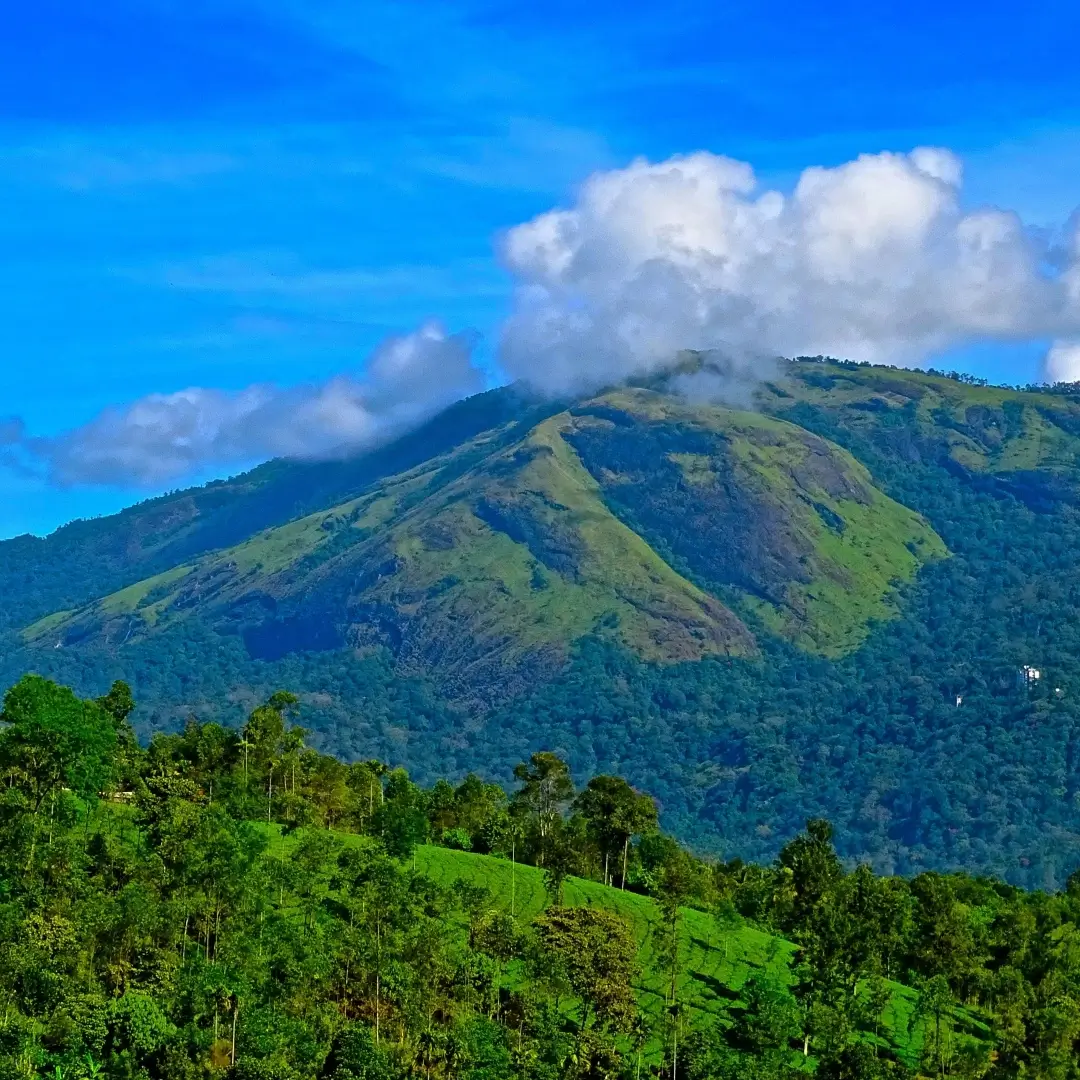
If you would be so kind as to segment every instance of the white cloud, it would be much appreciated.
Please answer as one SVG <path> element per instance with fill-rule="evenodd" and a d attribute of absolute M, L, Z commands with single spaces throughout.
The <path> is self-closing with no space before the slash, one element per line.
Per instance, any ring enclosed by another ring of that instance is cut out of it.
<path fill-rule="evenodd" d="M 1045 376 L 1049 382 L 1075 382 L 1080 381 L 1080 341 L 1058 341 L 1050 348 L 1045 361 Z"/>
<path fill-rule="evenodd" d="M 107 409 L 85 425 L 52 439 L 28 438 L 17 420 L 0 426 L 0 447 L 25 467 L 43 471 L 51 482 L 63 485 L 90 484 L 157 487 L 209 467 L 246 464 L 272 457 L 321 458 L 370 447 L 419 423 L 452 402 L 481 389 L 481 377 L 471 360 L 473 340 L 469 334 L 449 335 L 439 324 L 429 321 L 411 334 L 387 339 L 374 351 L 362 376 L 342 375 L 323 383 L 284 389 L 269 385 L 254 385 L 237 392 L 197 387 L 175 393 L 150 395 L 124 407 Z"/>
<path fill-rule="evenodd" d="M 640 159 L 626 168 L 592 176 L 571 209 L 551 211 L 509 231 L 503 245 L 504 261 L 518 280 L 514 310 L 503 330 L 501 357 L 508 374 L 551 392 L 586 389 L 665 367 L 680 349 L 719 350 L 732 371 L 749 374 L 777 355 L 827 354 L 887 363 L 919 364 L 946 348 L 968 341 L 1066 337 L 1080 333 L 1080 259 L 1055 276 L 1044 271 L 1046 249 L 1013 213 L 991 208 L 966 213 L 961 206 L 962 168 L 950 151 L 921 147 L 908 154 L 865 155 L 838 167 L 805 169 L 791 195 L 758 190 L 750 165 L 703 152 L 652 164 Z"/>
<path fill-rule="evenodd" d="M 681 377 L 677 387 L 692 395 L 745 399 L 778 355 L 825 354 L 914 366 L 962 342 L 1047 339 L 1055 342 L 1046 358 L 1045 375 L 1052 380 L 1080 380 L 1080 226 L 1061 244 L 1005 209 L 964 209 L 961 162 L 947 150 L 921 147 L 908 154 L 870 154 L 836 167 L 807 168 L 790 193 L 759 191 L 750 165 L 705 152 L 594 174 L 570 209 L 552 210 L 508 231 L 502 245 L 503 260 L 515 278 L 513 310 L 502 329 L 499 359 L 505 374 L 551 394 L 585 391 L 669 367 L 683 349 L 713 351 L 715 361 L 704 374 Z M 276 456 L 313 458 L 366 448 L 392 437 L 483 384 L 471 358 L 472 340 L 430 322 L 377 348 L 362 374 L 345 374 L 320 384 L 285 389 L 259 384 L 234 392 L 198 387 L 107 410 L 80 428 L 51 439 L 29 437 L 18 422 L 0 425 L 0 465 L 43 473 L 54 483 L 158 486 L 210 470 Z M 398 312 L 406 299 L 455 294 L 461 287 L 454 269 L 315 270 L 270 257 L 221 258 L 168 268 L 160 278 L 171 288 L 311 302 L 314 297 L 349 304 L 357 294 L 382 291 Z M 280 329 L 256 314 L 260 333 Z"/>

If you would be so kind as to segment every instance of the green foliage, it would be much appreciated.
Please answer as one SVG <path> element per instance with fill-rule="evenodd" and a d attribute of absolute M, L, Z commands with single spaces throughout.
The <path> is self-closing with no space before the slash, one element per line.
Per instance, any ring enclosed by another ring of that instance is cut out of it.
<path fill-rule="evenodd" d="M 107 784 L 110 777 L 111 754 L 116 745 L 116 727 L 113 717 L 99 704 L 79 700 L 70 689 L 58 686 L 38 676 L 27 675 L 5 694 L 0 721 L 7 725 L 0 735 L 0 759 L 25 785 L 35 811 L 62 783 L 84 797 L 93 797 Z"/>
<path fill-rule="evenodd" d="M 603 1028 L 626 1030 L 632 1025 L 635 1009 L 632 982 L 635 973 L 637 948 L 628 922 L 613 912 L 588 908 L 556 907 L 550 908 L 534 921 L 539 947 L 549 955 L 574 994 L 582 1003 L 579 1031 L 583 1032 L 591 1020 Z"/>
<path fill-rule="evenodd" d="M 361 1024 L 349 1024 L 336 1036 L 320 1075 L 325 1080 L 393 1080 L 395 1073 L 392 1062 L 387 1054 L 375 1045 L 371 1028 Z"/>
<path fill-rule="evenodd" d="M 623 778 L 611 776 L 598 776 L 592 778 L 573 804 L 584 818 L 590 838 L 596 845 L 603 857 L 603 876 L 606 883 L 611 883 L 614 869 L 622 859 L 621 881 L 624 887 L 626 876 L 626 858 L 631 837 L 656 831 L 657 824 L 657 811 L 655 803 L 650 797 L 634 791 Z"/>
<path fill-rule="evenodd" d="M 925 373 L 802 359 L 760 390 L 757 414 L 687 404 L 656 385 L 538 409 L 500 393 L 466 404 L 394 449 L 354 461 L 314 466 L 273 463 L 244 478 L 146 504 L 116 518 L 78 524 L 48 540 L 0 543 L 6 626 L 0 673 L 11 684 L 27 668 L 71 682 L 85 696 L 107 695 L 113 679 L 128 681 L 141 702 L 130 718 L 141 736 L 180 729 L 190 715 L 235 730 L 280 684 L 298 688 L 310 734 L 268 774 L 248 775 L 249 817 L 279 816 L 291 826 L 341 824 L 355 793 L 342 766 L 322 765 L 320 801 L 288 808 L 294 766 L 312 744 L 352 761 L 377 757 L 408 765 L 415 779 L 511 783 L 513 767 L 542 747 L 559 753 L 579 781 L 607 773 L 655 796 L 664 826 L 704 851 L 766 862 L 812 817 L 831 820 L 840 857 L 901 874 L 962 868 L 1034 887 L 1059 888 L 1080 858 L 1080 481 L 1080 405 L 1071 394 L 996 388 Z M 429 831 L 466 829 L 474 852 L 511 849 L 517 813 L 488 816 L 483 831 L 452 803 Z M 590 817 L 579 870 L 623 881 L 615 841 Z M 652 871 L 628 866 L 627 884 L 643 883 Z M 15 632 L 40 618 L 29 643 Z"/>
<path fill-rule="evenodd" d="M 549 750 L 517 764 L 520 789 L 509 799 L 475 776 L 425 787 L 374 760 L 348 767 L 306 746 L 293 695 L 275 691 L 252 709 L 241 735 L 195 721 L 141 750 L 116 737 L 118 717 L 41 679 L 27 679 L 9 697 L 10 732 L 89 730 L 84 750 L 103 776 L 128 775 L 133 788 L 91 805 L 60 789 L 46 816 L 26 798 L 7 798 L 0 821 L 0 851 L 34 831 L 36 858 L 0 861 L 0 1070 L 6 1075 L 329 1080 L 471 1077 L 484 1080 L 673 1074 L 680 1077 L 905 1077 L 913 1075 L 1076 1078 L 1080 1037 L 1080 890 L 1027 893 L 992 879 L 926 872 L 909 881 L 844 867 L 827 821 L 812 819 L 769 866 L 703 860 L 657 831 L 652 800 L 612 774 L 592 777 L 576 798 L 565 762 Z M 423 835 L 490 844 L 491 855 L 416 843 Z M 621 843 L 626 887 L 615 888 L 604 860 Z M 570 864 L 551 905 L 544 879 Z M 9 793 L 29 782 L 9 758 Z M 112 732 L 112 743 L 98 753 L 97 729 Z"/>

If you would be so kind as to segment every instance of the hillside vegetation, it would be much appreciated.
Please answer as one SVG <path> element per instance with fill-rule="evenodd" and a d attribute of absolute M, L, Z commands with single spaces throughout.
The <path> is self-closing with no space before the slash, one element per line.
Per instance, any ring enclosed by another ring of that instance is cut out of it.
<path fill-rule="evenodd" d="M 812 819 L 769 866 L 699 859 L 657 828 L 656 802 L 615 775 L 597 775 L 577 790 L 564 760 L 543 751 L 516 765 L 514 794 L 475 777 L 423 787 L 375 759 L 349 765 L 308 748 L 296 696 L 280 690 L 252 711 L 240 732 L 195 722 L 140 748 L 127 721 L 135 702 L 123 682 L 91 701 L 36 675 L 7 691 L 0 716 L 0 763 L 5 781 L 0 807 L 0 1069 L 6 1076 L 365 1080 L 561 1080 L 663 1076 L 678 1080 L 911 1079 L 930 1076 L 1075 1079 L 1080 1058 L 1080 893 L 1075 876 L 1062 894 L 1026 893 L 994 880 L 927 873 L 909 881 L 842 866 L 825 821 Z"/>
<path fill-rule="evenodd" d="M 894 586 L 946 550 L 924 521 L 874 488 L 867 471 L 844 451 L 783 421 L 714 407 L 695 407 L 648 390 L 610 394 L 544 420 L 510 444 L 498 428 L 361 496 L 133 585 L 76 610 L 52 614 L 25 629 L 24 641 L 61 648 L 93 641 L 113 648 L 196 618 L 225 633 L 238 631 L 251 657 L 272 660 L 290 652 L 374 645 L 390 647 L 402 672 L 436 674 L 458 699 L 520 693 L 521 673 L 554 675 L 565 663 L 568 647 L 587 634 L 608 635 L 642 660 L 663 663 L 756 652 L 753 636 L 729 608 L 671 568 L 649 543 L 649 537 L 685 559 L 713 589 L 729 585 L 778 632 L 815 651 L 842 654 L 865 637 L 870 620 L 890 615 Z"/>
<path fill-rule="evenodd" d="M 423 781 L 475 771 L 506 783 L 514 765 L 540 747 L 560 751 L 578 775 L 615 771 L 658 796 L 665 825 L 704 851 L 770 860 L 810 816 L 833 820 L 840 852 L 887 872 L 960 867 L 1035 886 L 1061 887 L 1080 853 L 1080 406 L 1069 394 L 996 388 L 929 374 L 807 359 L 781 366 L 749 411 L 687 399 L 661 379 L 582 400 L 539 405 L 502 390 L 462 404 L 395 446 L 350 462 L 269 465 L 227 483 L 169 497 L 41 540 L 0 543 L 0 584 L 7 586 L 1 674 L 8 683 L 30 668 L 99 694 L 113 678 L 128 678 L 138 693 L 137 731 L 174 730 L 190 715 L 235 724 L 279 684 L 297 688 L 319 746 L 348 758 L 376 756 L 406 765 Z"/>

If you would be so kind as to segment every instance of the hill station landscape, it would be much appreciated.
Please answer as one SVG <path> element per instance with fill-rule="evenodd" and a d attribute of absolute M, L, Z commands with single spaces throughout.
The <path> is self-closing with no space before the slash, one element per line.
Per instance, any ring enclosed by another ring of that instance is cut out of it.
<path fill-rule="evenodd" d="M 713 361 L 686 353 L 667 374 L 556 402 L 511 385 L 463 400 L 382 449 L 315 462 L 276 460 L 233 478 L 0 544 L 3 639 L 0 828 L 0 1061 L 4 1076 L 364 1080 L 604 1077 L 742 1078 L 1076 1077 L 1080 1031 L 1080 404 L 1072 384 L 1012 390 L 965 377 L 813 358 L 784 361 L 736 403 L 694 393 Z"/>
<path fill-rule="evenodd" d="M 675 390 L 676 375 L 571 401 L 537 402 L 509 387 L 467 399 L 388 447 L 351 459 L 314 463 L 275 461 L 233 479 L 147 501 L 115 516 L 73 523 L 45 539 L 26 537 L 0 543 L 4 680 L 32 669 L 95 696 L 121 678 L 135 690 L 137 731 L 178 730 L 190 716 L 237 726 L 255 703 L 281 686 L 299 694 L 315 746 L 350 759 L 378 756 L 426 781 L 474 772 L 506 783 L 515 764 L 536 749 L 558 750 L 579 776 L 615 771 L 659 799 L 663 824 L 706 853 L 770 859 L 810 816 L 833 821 L 841 853 L 888 873 L 960 868 L 1031 886 L 1059 887 L 1080 860 L 1080 637 L 1076 615 L 1080 544 L 1080 402 L 1061 390 L 1010 390 L 932 374 L 808 359 L 786 363 L 739 408 L 698 399 Z"/>
<path fill-rule="evenodd" d="M 0 25 L 0 1080 L 1080 1080 L 1080 3 L 606 2 L 483 0 L 29 0 L 4 5 Z"/>

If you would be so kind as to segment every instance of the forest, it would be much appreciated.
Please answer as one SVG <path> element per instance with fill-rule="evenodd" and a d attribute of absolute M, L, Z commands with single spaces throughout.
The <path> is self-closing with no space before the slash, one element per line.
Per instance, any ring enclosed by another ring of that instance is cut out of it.
<path fill-rule="evenodd" d="M 596 774 L 578 787 L 563 757 L 537 749 L 514 766 L 512 791 L 473 776 L 421 786 L 376 759 L 347 763 L 311 748 L 300 700 L 287 690 L 271 693 L 236 729 L 196 720 L 140 744 L 129 722 L 136 703 L 124 682 L 91 700 L 38 675 L 27 675 L 6 692 L 0 722 L 0 1076 L 9 1077 L 273 1080 L 404 1080 L 408 1078 L 733 1078 L 1077 1077 L 1080 1073 L 1080 874 L 1058 891 L 1026 891 L 994 878 L 927 871 L 909 877 L 882 875 L 838 856 L 829 822 L 813 817 L 766 865 L 704 857 L 660 831 L 654 798 L 616 775 Z"/>

